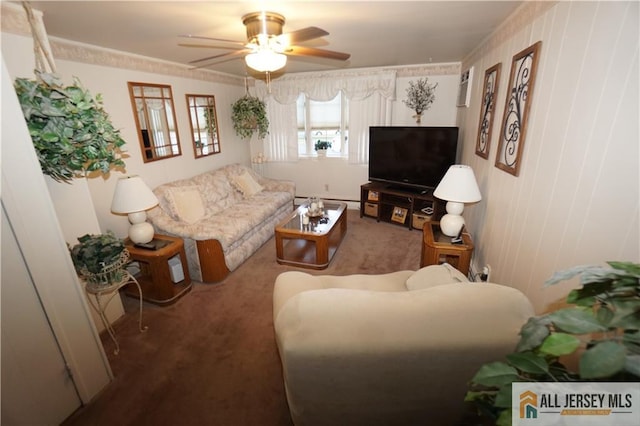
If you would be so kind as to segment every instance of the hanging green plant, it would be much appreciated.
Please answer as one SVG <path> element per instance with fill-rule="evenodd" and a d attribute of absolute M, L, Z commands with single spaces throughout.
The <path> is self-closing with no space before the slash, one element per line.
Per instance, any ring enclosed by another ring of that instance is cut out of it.
<path fill-rule="evenodd" d="M 74 85 L 64 87 L 56 75 L 36 71 L 36 80 L 21 78 L 16 79 L 14 85 L 43 173 L 60 182 L 70 183 L 73 178 L 84 177 L 88 172 L 98 171 L 106 175 L 113 168 L 126 166 L 121 158 L 122 152 L 120 148 L 125 144 L 119 133 L 113 126 L 108 115 L 102 106 L 102 100 L 99 93 L 94 99 L 89 91 L 82 87 L 78 79 L 74 77 Z"/>
<path fill-rule="evenodd" d="M 239 136 L 243 139 L 250 138 L 257 131 L 259 138 L 264 139 L 268 133 L 269 123 L 266 112 L 266 104 L 258 98 L 245 94 L 246 95 L 239 99 L 232 105 L 232 120 L 235 132 Z"/>

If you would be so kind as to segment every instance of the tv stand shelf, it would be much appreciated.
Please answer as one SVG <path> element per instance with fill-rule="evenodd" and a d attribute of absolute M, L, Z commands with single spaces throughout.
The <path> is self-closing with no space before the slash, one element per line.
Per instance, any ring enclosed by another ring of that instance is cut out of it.
<path fill-rule="evenodd" d="M 426 221 L 438 221 L 444 213 L 444 202 L 434 197 L 432 190 L 421 191 L 408 188 L 400 188 L 393 185 L 375 182 L 371 182 L 361 186 L 360 211 L 360 217 L 366 216 L 374 218 L 378 221 L 382 221 L 404 226 L 410 229 L 421 229 Z"/>

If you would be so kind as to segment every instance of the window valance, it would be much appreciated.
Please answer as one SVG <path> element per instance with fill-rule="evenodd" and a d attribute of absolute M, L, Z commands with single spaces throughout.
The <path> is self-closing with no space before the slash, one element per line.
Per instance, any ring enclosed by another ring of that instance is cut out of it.
<path fill-rule="evenodd" d="M 342 90 L 349 100 L 362 100 L 376 92 L 384 98 L 389 99 L 395 99 L 395 93 L 396 71 L 379 71 L 369 72 L 361 71 L 353 72 L 339 72 L 305 73 L 286 75 L 271 82 L 270 93 L 268 92 L 266 83 L 256 82 L 256 94 L 263 99 L 270 96 L 281 104 L 288 104 L 295 103 L 300 93 L 303 93 L 311 99 L 317 101 L 328 101 L 334 98 Z"/>

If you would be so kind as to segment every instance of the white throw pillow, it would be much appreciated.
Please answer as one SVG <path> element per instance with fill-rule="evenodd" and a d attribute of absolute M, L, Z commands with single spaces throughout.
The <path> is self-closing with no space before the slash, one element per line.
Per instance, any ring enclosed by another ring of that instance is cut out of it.
<path fill-rule="evenodd" d="M 419 290 L 445 284 L 448 284 L 462 282 L 469 282 L 468 278 L 462 273 L 449 264 L 445 263 L 440 265 L 432 265 L 422 268 L 417 271 L 407 279 L 405 284 L 408 290 Z"/>
<path fill-rule="evenodd" d="M 173 209 L 178 219 L 191 224 L 196 222 L 204 217 L 206 212 L 204 206 L 198 187 L 184 187 L 182 188 L 173 188 L 170 190 L 173 207 Z"/>
<path fill-rule="evenodd" d="M 232 182 L 237 189 L 246 197 L 249 197 L 258 193 L 264 189 L 246 170 L 238 175 L 232 176 Z"/>

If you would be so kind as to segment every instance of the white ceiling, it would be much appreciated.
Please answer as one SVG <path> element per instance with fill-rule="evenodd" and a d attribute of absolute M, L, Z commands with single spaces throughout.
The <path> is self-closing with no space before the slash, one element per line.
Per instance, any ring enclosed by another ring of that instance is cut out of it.
<path fill-rule="evenodd" d="M 244 14 L 264 10 L 276 12 L 285 16 L 284 33 L 312 26 L 317 26 L 329 32 L 328 36 L 300 44 L 308 46 L 349 53 L 351 57 L 346 63 L 325 59 L 295 57 L 289 59 L 285 72 L 317 71 L 344 68 L 356 68 L 451 62 L 461 61 L 510 14 L 520 5 L 522 1 L 263 1 L 31 1 L 33 8 L 43 11 L 48 35 L 185 64 L 197 59 L 228 51 L 214 49 L 182 47 L 177 43 L 188 41 L 177 36 L 185 34 L 246 41 L 246 33 L 241 18 Z M 206 68 L 241 76 L 246 74 L 244 61 L 238 59 Z"/>

